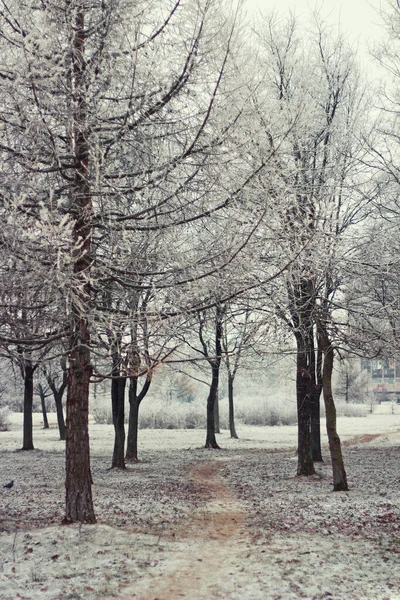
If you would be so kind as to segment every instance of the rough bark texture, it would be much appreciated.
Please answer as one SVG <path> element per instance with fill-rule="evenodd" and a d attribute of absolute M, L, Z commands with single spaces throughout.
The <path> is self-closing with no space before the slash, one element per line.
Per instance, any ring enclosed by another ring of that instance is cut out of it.
<path fill-rule="evenodd" d="M 229 413 L 229 419 L 230 437 L 238 440 L 238 436 L 235 428 L 234 407 L 234 379 L 232 375 L 228 373 L 228 391 Z"/>
<path fill-rule="evenodd" d="M 92 372 L 90 350 L 90 335 L 88 317 L 90 306 L 91 235 L 92 231 L 91 226 L 92 204 L 89 182 L 89 146 L 86 128 L 85 65 L 85 30 L 84 9 L 83 4 L 77 8 L 73 43 L 72 64 L 75 93 L 74 98 L 74 119 L 73 128 L 75 160 L 76 167 L 74 184 L 71 190 L 71 204 L 75 220 L 73 233 L 74 237 L 74 274 L 73 291 L 78 298 L 71 303 L 71 329 L 67 399 L 66 440 L 66 506 L 65 523 L 78 522 L 92 523 L 96 521 L 94 512 L 91 487 L 90 454 L 88 426 L 89 385 Z"/>
<path fill-rule="evenodd" d="M 297 342 L 297 372 L 296 381 L 297 403 L 298 429 L 298 460 L 297 475 L 302 476 L 308 476 L 315 473 L 312 457 L 311 418 L 311 412 L 310 407 L 312 391 L 312 379 L 309 368 L 306 349 L 302 336 L 296 336 Z"/>
<path fill-rule="evenodd" d="M 79 345 L 71 350 L 71 364 L 75 367 L 69 369 L 69 376 L 67 398 L 66 473 L 66 513 L 64 523 L 81 522 L 92 523 L 96 521 L 93 508 L 92 493 L 91 487 L 92 483 L 90 468 L 90 458 L 88 424 L 88 408 L 89 386 L 92 369 L 90 363 L 90 353 L 87 346 Z"/>
<path fill-rule="evenodd" d="M 112 461 L 112 468 L 116 468 L 125 469 L 125 427 L 124 423 L 125 413 L 125 397 L 126 377 L 121 377 L 112 380 L 111 389 L 113 422 L 115 435 L 114 440 L 114 445 Z"/>
<path fill-rule="evenodd" d="M 322 375 L 323 381 L 323 392 L 326 415 L 326 425 L 332 466 L 333 480 L 333 487 L 334 491 L 348 491 L 347 477 L 341 449 L 341 445 L 336 426 L 336 411 L 332 391 L 332 377 L 334 356 L 333 349 L 328 336 L 326 329 L 322 323 L 318 327 L 321 347 L 324 353 L 323 371 Z"/>
<path fill-rule="evenodd" d="M 22 450 L 34 450 L 33 439 L 33 427 L 32 418 L 33 396 L 33 376 L 35 368 L 30 360 L 25 360 L 24 369 L 24 403 L 23 426 L 23 443 Z"/>

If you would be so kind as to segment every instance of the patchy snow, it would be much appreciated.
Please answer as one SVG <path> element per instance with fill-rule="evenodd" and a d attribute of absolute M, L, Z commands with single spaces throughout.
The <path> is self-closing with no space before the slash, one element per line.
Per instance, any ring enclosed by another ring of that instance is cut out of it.
<path fill-rule="evenodd" d="M 41 430 L 40 415 L 35 415 L 34 452 L 20 452 L 22 415 L 12 415 L 12 430 L 0 433 L 1 485 L 15 479 L 13 489 L 0 488 L 0 599 L 52 600 L 114 598 L 149 600 L 220 600 L 359 599 L 367 600 L 400 599 L 400 406 L 383 406 L 364 418 L 338 418 L 338 427 L 343 446 L 350 488 L 349 493 L 333 493 L 329 463 L 317 464 L 317 475 L 305 478 L 295 477 L 297 427 L 260 427 L 238 426 L 239 440 L 230 440 L 226 431 L 218 437 L 223 451 L 204 450 L 205 431 L 148 430 L 140 431 L 140 462 L 122 472 L 110 469 L 114 429 L 107 425 L 90 424 L 94 498 L 98 524 L 61 526 L 64 501 L 64 443 L 59 441 L 57 429 Z M 50 414 L 50 423 L 55 425 L 55 416 Z"/>

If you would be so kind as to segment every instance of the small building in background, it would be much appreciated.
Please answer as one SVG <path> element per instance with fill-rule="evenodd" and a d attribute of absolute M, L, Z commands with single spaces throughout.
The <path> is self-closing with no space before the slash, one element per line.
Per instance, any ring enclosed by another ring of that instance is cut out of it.
<path fill-rule="evenodd" d="M 400 362 L 382 359 L 361 359 L 361 372 L 365 375 L 364 380 L 365 392 L 374 394 L 377 403 L 386 402 L 395 402 L 400 403 Z"/>

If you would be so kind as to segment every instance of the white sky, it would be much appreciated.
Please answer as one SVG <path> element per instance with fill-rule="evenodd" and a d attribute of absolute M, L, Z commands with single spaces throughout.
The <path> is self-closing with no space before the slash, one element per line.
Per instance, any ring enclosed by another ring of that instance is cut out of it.
<path fill-rule="evenodd" d="M 368 45 L 378 40 L 384 36 L 384 30 L 380 25 L 379 8 L 381 4 L 385 7 L 385 0 L 265 0 L 245 0 L 245 9 L 250 16 L 253 11 L 256 15 L 258 9 L 267 13 L 273 11 L 283 16 L 291 10 L 299 19 L 301 23 L 311 22 L 311 14 L 315 8 L 319 9 L 321 14 L 327 22 L 339 28 L 348 38 L 354 48 L 358 48 L 364 64 L 370 60 L 368 56 Z"/>

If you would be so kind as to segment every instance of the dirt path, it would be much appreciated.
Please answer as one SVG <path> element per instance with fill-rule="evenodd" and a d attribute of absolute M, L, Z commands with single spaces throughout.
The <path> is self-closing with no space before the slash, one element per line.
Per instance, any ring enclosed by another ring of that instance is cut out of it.
<path fill-rule="evenodd" d="M 243 585 L 245 577 L 243 566 L 243 558 L 247 555 L 250 542 L 244 523 L 244 515 L 227 484 L 223 480 L 221 473 L 224 462 L 204 462 L 194 468 L 191 475 L 193 482 L 206 489 L 211 496 L 205 507 L 192 513 L 191 517 L 181 522 L 175 532 L 176 546 L 176 559 L 167 557 L 163 564 L 162 572 L 155 574 L 152 580 L 145 582 L 138 582 L 134 597 L 141 600 L 176 600 L 183 598 L 194 600 L 211 600 L 219 598 L 240 598 L 240 591 L 235 581 L 237 572 L 241 574 L 240 580 Z"/>

